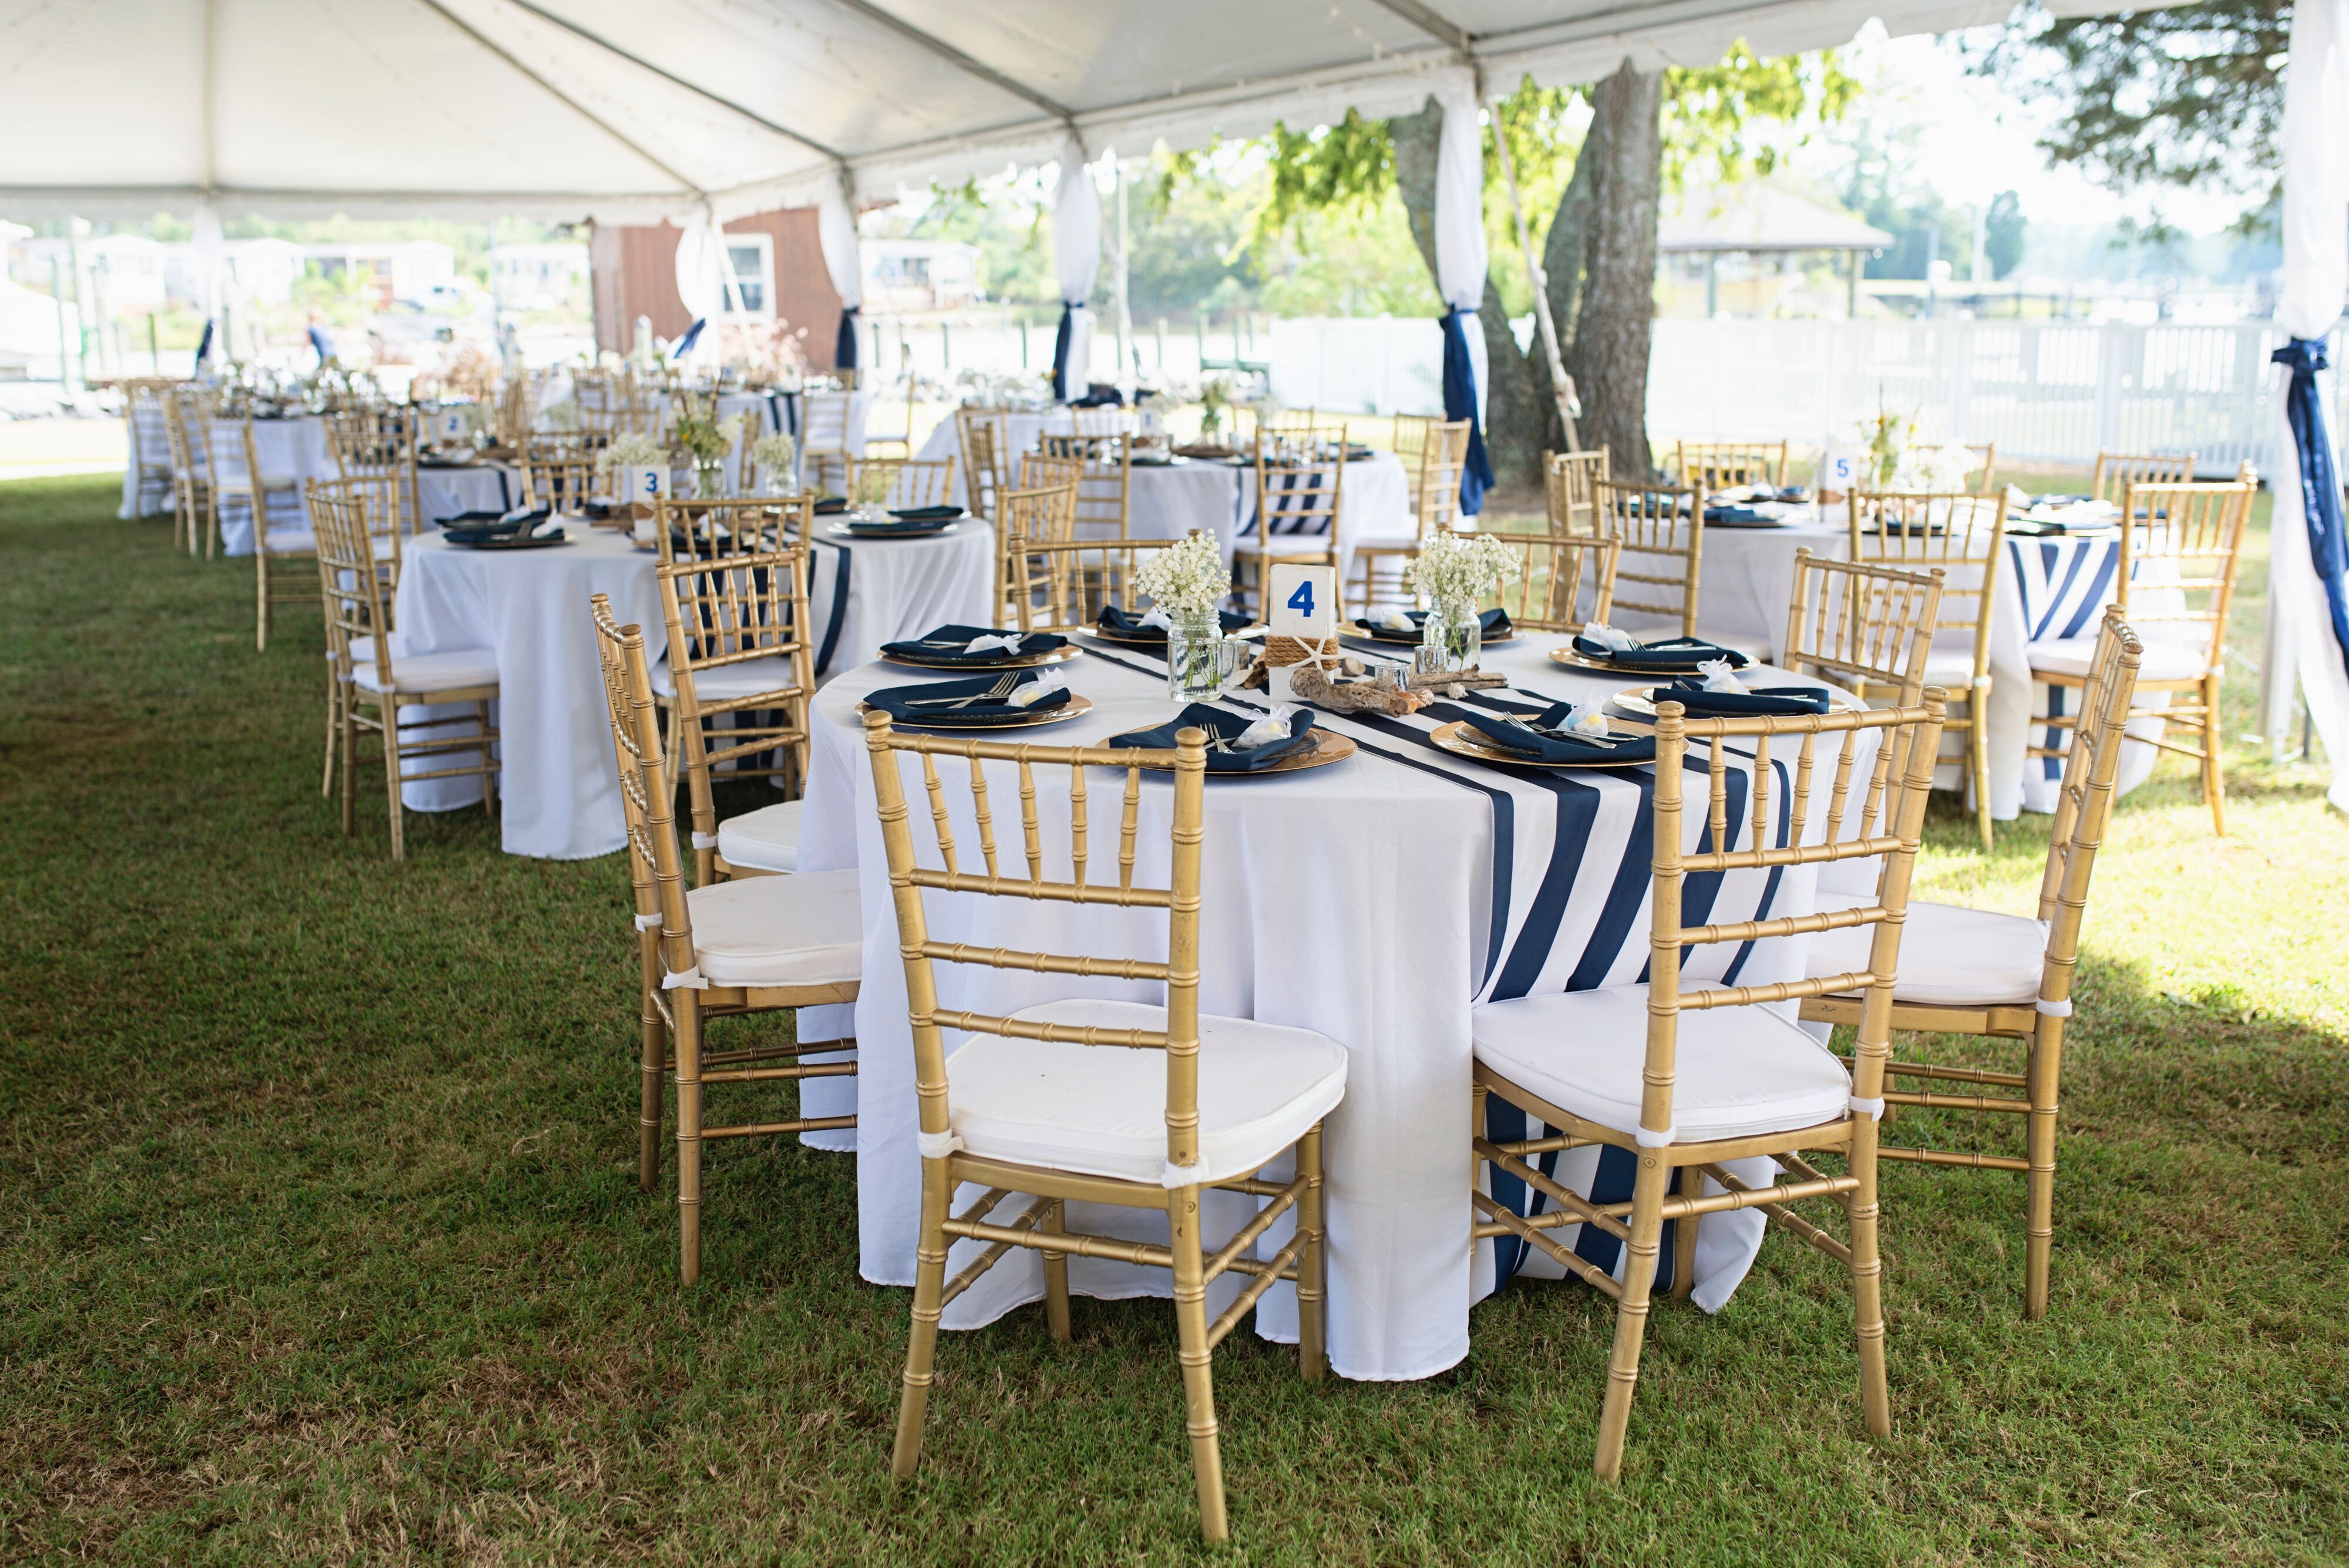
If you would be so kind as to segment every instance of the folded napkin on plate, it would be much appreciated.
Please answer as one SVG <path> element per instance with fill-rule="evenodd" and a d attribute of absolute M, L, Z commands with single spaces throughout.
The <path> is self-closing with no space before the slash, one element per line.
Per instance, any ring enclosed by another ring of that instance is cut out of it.
<path fill-rule="evenodd" d="M 813 504 L 813 512 L 819 515 L 830 515 L 841 514 L 849 510 L 850 504 L 848 497 L 827 495 L 817 498 Z"/>
<path fill-rule="evenodd" d="M 874 691 L 864 699 L 868 706 L 886 712 L 898 722 L 928 727 L 980 727 L 1020 722 L 1035 713 L 1064 706 L 1071 697 L 1057 670 L 1043 676 L 1033 670 L 1020 672 L 1015 683 L 1001 696 L 991 695 L 1002 680 L 999 675 L 938 681 Z M 1042 687 L 1041 696 L 1029 695 L 1030 688 Z"/>
<path fill-rule="evenodd" d="M 1016 630 L 948 624 L 934 628 L 920 639 L 885 643 L 883 652 L 929 662 L 981 667 L 1053 651 L 1067 646 L 1067 638 L 1049 633 L 1021 634 Z"/>
<path fill-rule="evenodd" d="M 1626 734 L 1619 737 L 1578 733 L 1568 726 L 1588 720 L 1585 711 L 1562 701 L 1530 718 L 1470 710 L 1466 722 L 1492 745 L 1534 760 L 1550 763 L 1582 762 L 1624 763 L 1653 760 L 1655 744 L 1652 736 Z"/>
<path fill-rule="evenodd" d="M 964 508 L 958 505 L 942 504 L 890 510 L 889 515 L 900 521 L 913 523 L 929 523 L 956 520 L 965 515 Z"/>
<path fill-rule="evenodd" d="M 1705 519 L 1708 524 L 1758 524 L 1774 523 L 1783 520 L 1784 514 L 1774 504 L 1765 503 L 1754 504 L 1738 504 L 1706 507 Z"/>
<path fill-rule="evenodd" d="M 1733 668 L 1741 668 L 1752 661 L 1746 656 L 1697 639 L 1683 637 L 1625 648 L 1616 645 L 1611 639 L 1595 638 L 1588 628 L 1574 639 L 1574 649 L 1587 657 L 1599 658 L 1627 668 L 1694 671 L 1700 664 L 1715 659 L 1726 659 Z"/>
<path fill-rule="evenodd" d="M 1191 704 L 1174 721 L 1154 728 L 1116 735 L 1108 742 L 1109 746 L 1174 750 L 1179 730 L 1195 726 L 1207 732 L 1211 740 L 1205 764 L 1209 773 L 1249 773 L 1260 771 L 1312 744 L 1313 713 L 1301 708 L 1288 709 L 1286 733 L 1266 724 L 1266 719 L 1225 711 L 1204 704 Z M 1251 730 L 1273 738 L 1249 744 L 1244 739 Z"/>
<path fill-rule="evenodd" d="M 1780 687 L 1735 692 L 1706 690 L 1702 681 L 1682 678 L 1668 687 L 1658 687 L 1648 693 L 1651 702 L 1680 702 L 1689 717 L 1700 718 L 1800 715 L 1828 712 L 1831 700 L 1827 689 L 1809 687 Z"/>
<path fill-rule="evenodd" d="M 843 525 L 850 534 L 860 536 L 879 537 L 927 535 L 940 530 L 944 524 L 954 519 L 887 519 L 849 516 Z"/>
<path fill-rule="evenodd" d="M 547 510 L 508 514 L 492 522 L 443 524 L 443 537 L 452 543 L 465 545 L 507 541 L 524 536 L 551 539 L 563 537 L 561 520 Z"/>
<path fill-rule="evenodd" d="M 1419 610 L 1396 611 L 1391 609 L 1375 619 L 1359 618 L 1350 624 L 1362 629 L 1361 634 L 1385 640 L 1406 637 L 1415 641 L 1422 633 L 1427 612 Z M 1482 635 L 1485 639 L 1495 639 L 1511 635 L 1512 627 L 1506 610 L 1497 607 L 1482 612 L 1479 617 Z M 1395 624 L 1398 614 L 1402 618 L 1402 625 Z"/>
<path fill-rule="evenodd" d="M 1097 623 L 1102 630 L 1126 639 L 1164 640 L 1169 628 L 1165 614 L 1156 607 L 1139 614 L 1111 605 L 1103 607 Z M 1244 613 L 1220 609 L 1217 614 L 1221 629 L 1227 633 L 1242 629 L 1250 624 L 1250 618 Z"/>

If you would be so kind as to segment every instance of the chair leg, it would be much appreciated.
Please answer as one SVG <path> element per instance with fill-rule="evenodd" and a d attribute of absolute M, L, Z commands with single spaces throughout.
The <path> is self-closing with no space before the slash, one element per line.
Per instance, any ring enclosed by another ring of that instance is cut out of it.
<path fill-rule="evenodd" d="M 356 693 L 346 691 L 343 698 L 340 743 L 342 752 L 341 811 L 343 834 L 347 838 L 355 833 L 358 735 Z"/>
<path fill-rule="evenodd" d="M 2215 835 L 2226 836 L 2224 785 L 2219 678 L 2206 677 L 2200 689 L 2203 710 L 2201 723 L 2203 757 L 2201 763 L 2203 794 L 2212 815 Z"/>
<path fill-rule="evenodd" d="M 1641 1150 L 1635 1184 L 1630 1241 L 1594 1464 L 1598 1479 L 1611 1484 L 1619 1479 L 1661 1243 L 1661 1209 L 1671 1173 L 1654 1150 Z"/>
<path fill-rule="evenodd" d="M 322 798 L 332 798 L 337 752 L 340 745 L 339 707 L 342 694 L 340 681 L 331 663 L 328 669 L 328 679 L 325 733 L 325 753 L 322 774 Z"/>
<path fill-rule="evenodd" d="M 396 694 L 386 694 L 378 705 L 381 720 L 391 855 L 395 864 L 404 860 L 404 805 L 402 793 L 402 760 L 399 735 L 399 705 Z"/>
<path fill-rule="evenodd" d="M 1886 1329 L 1881 1303 L 1881 1261 L 1878 1244 L 1878 1127 L 1873 1117 L 1857 1116 L 1847 1168 L 1858 1185 L 1843 1199 L 1848 1219 L 1856 1332 L 1860 1362 L 1863 1412 L 1868 1433 L 1878 1438 L 1890 1436 L 1891 1427 L 1885 1354 Z"/>
<path fill-rule="evenodd" d="M 497 792 L 494 785 L 491 743 L 487 739 L 492 728 L 490 709 L 487 700 L 477 700 L 475 704 L 478 731 L 484 739 L 477 754 L 481 767 L 485 815 L 494 817 L 497 811 Z"/>
<path fill-rule="evenodd" d="M 947 1160 L 925 1159 L 916 1276 L 898 1425 L 892 1457 L 892 1473 L 901 1480 L 912 1479 L 918 1462 L 942 1307 L 944 1275 L 950 1244 L 943 1231 L 950 1196 Z"/>
<path fill-rule="evenodd" d="M 257 539 L 255 551 L 257 596 L 256 617 L 256 652 L 265 652 L 270 626 L 269 556 Z M 256 515 L 256 529 L 260 525 Z"/>
<path fill-rule="evenodd" d="M 1989 791 L 1990 777 L 1987 751 L 1987 704 L 1985 692 L 1977 691 L 1969 705 L 1969 722 L 1966 732 L 1966 753 L 1974 795 L 1975 812 L 1983 852 L 1988 855 L 1992 850 L 1993 834 Z"/>
<path fill-rule="evenodd" d="M 1696 1246 L 1702 1216 L 1692 1216 L 1679 1220 L 1674 1223 L 1675 1243 L 1675 1264 L 1671 1297 L 1675 1300 L 1689 1300 L 1692 1294 Z M 1682 1168 L 1680 1172 L 1680 1187 L 1682 1195 L 1694 1196 L 1702 1193 L 1705 1179 L 1703 1173 L 1692 1168 Z"/>
<path fill-rule="evenodd" d="M 1299 1319 L 1299 1355 L 1301 1376 L 1308 1384 L 1323 1381 L 1328 1365 L 1326 1344 L 1326 1247 L 1321 1125 L 1318 1122 L 1300 1138 L 1297 1151 L 1299 1174 L 1305 1178 L 1306 1188 L 1299 1205 L 1298 1223 L 1305 1235 L 1296 1288 Z"/>
<path fill-rule="evenodd" d="M 1207 1339 L 1199 1188 L 1188 1187 L 1168 1193 L 1175 1313 L 1186 1409 L 1186 1428 L 1191 1443 L 1202 1535 L 1211 1542 L 1227 1539 L 1227 1527 Z"/>
<path fill-rule="evenodd" d="M 1068 1278 L 1067 1253 L 1060 1251 L 1040 1251 L 1046 1286 L 1046 1311 L 1048 1332 L 1054 1342 L 1065 1345 L 1071 1341 Z M 1060 1234 L 1065 1231 L 1064 1208 L 1056 1201 L 1038 1223 L 1040 1233 Z"/>
<path fill-rule="evenodd" d="M 2053 1020 L 2041 1018 L 2031 1045 L 2027 1071 L 2030 1110 L 2027 1127 L 2027 1201 L 2025 1318 L 2041 1319 L 2046 1312 L 2053 1231 L 2053 1201 L 2060 1084 L 2061 1035 Z"/>
<path fill-rule="evenodd" d="M 681 1281 L 687 1287 L 698 1283 L 701 1267 L 701 1165 L 702 1085 L 700 1079 L 700 1018 L 691 1001 L 679 992 L 672 1004 L 678 1016 L 675 1033 Z"/>
<path fill-rule="evenodd" d="M 640 934 L 640 1106 L 639 1188 L 642 1191 L 652 1192 L 657 1180 L 660 1151 L 659 1134 L 662 1108 L 661 1075 L 667 1045 L 666 1026 L 654 997 L 661 975 L 657 938 L 648 932 Z"/>

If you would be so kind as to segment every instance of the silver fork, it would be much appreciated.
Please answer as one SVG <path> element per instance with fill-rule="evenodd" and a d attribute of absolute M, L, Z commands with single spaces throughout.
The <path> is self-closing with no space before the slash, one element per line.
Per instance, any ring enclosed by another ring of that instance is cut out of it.
<path fill-rule="evenodd" d="M 949 700 L 925 700 L 908 702 L 908 707 L 957 709 L 978 703 L 996 701 L 1007 696 L 1019 682 L 1020 672 L 1015 671 L 1001 676 L 990 690 L 983 692 Z"/>

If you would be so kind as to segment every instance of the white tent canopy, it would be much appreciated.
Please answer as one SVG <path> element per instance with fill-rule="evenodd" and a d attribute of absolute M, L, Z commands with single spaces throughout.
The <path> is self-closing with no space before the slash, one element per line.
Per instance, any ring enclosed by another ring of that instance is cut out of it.
<path fill-rule="evenodd" d="M 1503 92 L 1526 75 L 1551 85 L 1595 80 L 1629 58 L 1644 67 L 1710 62 L 1741 36 L 1764 54 L 1842 44 L 1873 15 L 1899 34 L 2002 20 L 2009 0 L 993 0 L 982 6 L 947 0 L 0 0 L 0 211 L 129 219 L 210 203 L 226 213 L 398 215 L 504 213 L 564 220 L 717 219 L 812 202 L 843 173 L 859 195 L 1055 160 L 1072 137 L 1087 156 L 1262 133 L 1278 119 L 1299 125 L 1415 109 L 1427 95 Z"/>

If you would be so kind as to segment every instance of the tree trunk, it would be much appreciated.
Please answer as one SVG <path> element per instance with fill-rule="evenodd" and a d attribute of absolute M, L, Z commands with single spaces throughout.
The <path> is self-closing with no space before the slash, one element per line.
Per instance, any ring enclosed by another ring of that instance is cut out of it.
<path fill-rule="evenodd" d="M 1476 319 L 1486 348 L 1488 385 L 1485 389 L 1485 441 L 1498 485 L 1523 486 L 1539 483 L 1538 451 L 1543 440 L 1546 378 L 1538 379 L 1516 344 L 1500 299 L 1488 275 Z M 1444 110 L 1431 95 L 1420 113 L 1389 120 L 1399 189 L 1412 234 L 1433 278 L 1438 277 L 1433 231 L 1436 169 Z"/>
<path fill-rule="evenodd" d="M 1627 62 L 1592 91 L 1594 120 L 1551 231 L 1548 250 L 1553 306 L 1559 320 L 1575 322 L 1565 357 L 1582 401 L 1580 429 L 1586 447 L 1606 446 L 1616 477 L 1645 479 L 1654 472 L 1645 426 L 1648 370 L 1652 327 L 1661 174 L 1661 73 L 1639 73 Z"/>

